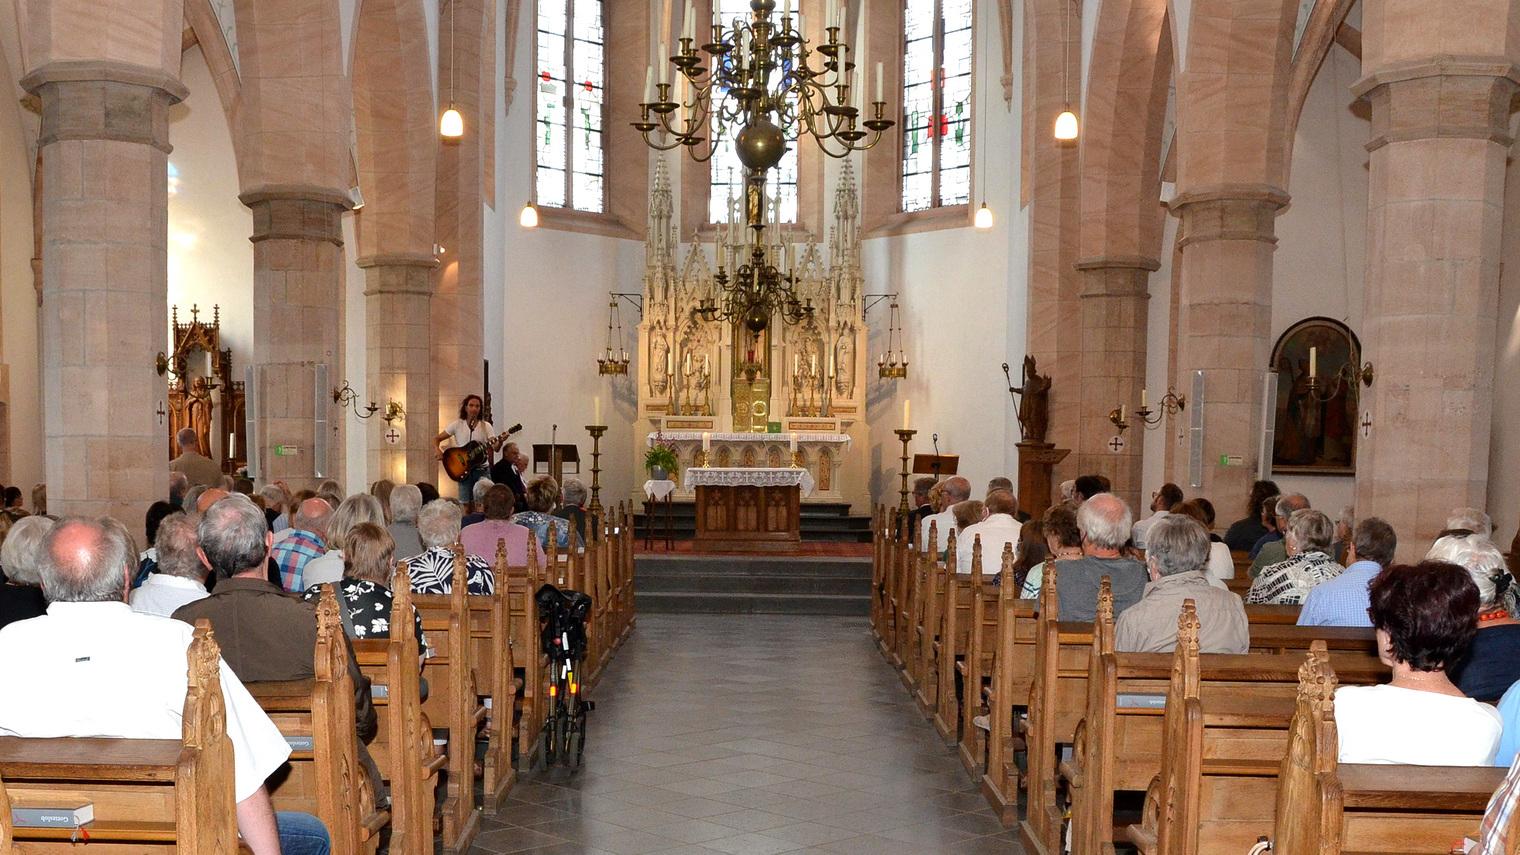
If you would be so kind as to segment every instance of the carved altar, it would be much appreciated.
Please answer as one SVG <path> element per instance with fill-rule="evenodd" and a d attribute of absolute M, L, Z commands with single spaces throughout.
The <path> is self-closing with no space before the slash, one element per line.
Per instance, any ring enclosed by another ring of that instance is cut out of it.
<path fill-rule="evenodd" d="M 866 335 L 860 250 L 858 195 L 851 166 L 844 161 L 834 196 L 834 210 L 826 246 L 798 225 L 767 229 L 767 255 L 797 274 L 796 293 L 814 306 L 812 317 L 792 325 L 777 317 L 757 333 L 738 321 L 706 321 L 694 311 L 704 299 L 722 302 L 715 276 L 719 264 L 731 271 L 747 248 L 748 234 L 739 200 L 729 199 L 730 224 L 710 227 L 683 245 L 674 226 L 671 181 L 663 159 L 657 163 L 650 199 L 637 379 L 639 416 L 633 426 L 636 449 L 644 446 L 651 434 L 703 433 L 759 435 L 759 441 L 715 440 L 713 465 L 751 467 L 791 465 L 790 436 L 796 432 L 802 463 L 818 486 L 808 502 L 847 502 L 863 513 L 870 503 L 865 455 L 869 444 L 865 412 Z M 700 440 L 686 438 L 669 442 L 684 467 L 694 465 Z M 681 483 L 676 498 L 692 499 L 692 489 Z M 646 474 L 640 468 L 632 483 L 641 483 Z"/>
<path fill-rule="evenodd" d="M 168 391 L 168 439 L 170 460 L 181 453 L 176 437 L 181 428 L 190 427 L 195 430 L 202 452 L 220 463 L 223 473 L 232 474 L 246 464 L 245 419 L 245 395 L 243 381 L 234 380 L 231 350 L 220 346 L 219 306 L 213 306 L 213 320 L 209 323 L 200 320 L 198 306 L 192 305 L 190 322 L 182 324 L 178 318 L 178 306 L 172 307 L 171 326 L 173 338 L 172 349 L 165 359 L 170 379 Z"/>

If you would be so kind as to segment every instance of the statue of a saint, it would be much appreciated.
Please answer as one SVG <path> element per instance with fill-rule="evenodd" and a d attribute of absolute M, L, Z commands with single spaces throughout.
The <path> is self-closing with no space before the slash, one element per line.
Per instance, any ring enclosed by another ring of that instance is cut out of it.
<path fill-rule="evenodd" d="M 669 377 L 668 370 L 669 345 L 663 333 L 657 333 L 651 345 L 649 373 L 651 390 L 653 394 L 664 394 L 668 386 Z"/>
<path fill-rule="evenodd" d="M 193 379 L 187 398 L 186 407 L 190 426 L 194 429 L 202 454 L 209 456 L 212 447 L 210 443 L 211 432 L 212 406 L 211 392 L 204 377 L 198 376 Z"/>
<path fill-rule="evenodd" d="M 1026 354 L 1023 364 L 1022 385 L 1018 387 L 1010 386 L 1008 391 L 1019 399 L 1018 416 L 1022 440 L 1029 443 L 1043 443 L 1048 429 L 1050 376 L 1038 374 L 1035 357 Z M 1009 367 L 1005 362 L 1003 368 L 1007 377 Z"/>
<path fill-rule="evenodd" d="M 835 394 L 846 397 L 852 396 L 854 389 L 855 347 L 854 330 L 848 326 L 841 329 L 835 348 Z"/>

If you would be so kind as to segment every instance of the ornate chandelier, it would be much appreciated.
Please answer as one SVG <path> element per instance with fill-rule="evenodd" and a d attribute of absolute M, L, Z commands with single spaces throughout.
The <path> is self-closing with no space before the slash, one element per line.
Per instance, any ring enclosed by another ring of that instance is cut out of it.
<path fill-rule="evenodd" d="M 614 293 L 609 298 L 609 318 L 607 330 L 607 336 L 603 353 L 597 359 L 599 375 L 627 375 L 630 362 L 628 351 L 622 347 L 623 332 L 618 302 L 618 295 Z"/>
<path fill-rule="evenodd" d="M 680 92 L 674 99 L 667 66 L 661 65 L 657 84 L 652 69 L 647 73 L 640 120 L 632 123 L 650 147 L 663 151 L 685 146 L 697 163 L 709 161 L 717 147 L 700 147 L 735 127 L 734 147 L 745 172 L 743 207 L 747 226 L 753 230 L 746 263 L 736 258 L 732 278 L 724 269 L 720 253 L 715 281 L 722 292 L 721 301 L 707 299 L 694 311 L 705 320 L 741 321 L 754 333 L 766 328 L 773 316 L 793 325 L 814 314 L 810 301 L 797 298 L 795 273 L 779 269 L 763 238 L 766 225 L 765 172 L 779 164 L 790 143 L 809 134 L 827 156 L 839 158 L 873 147 L 896 122 L 885 117 L 881 63 L 876 67 L 876 97 L 871 106 L 871 117 L 862 120 L 863 74 L 850 59 L 851 47 L 840 40 L 841 22 L 830 1 L 823 43 L 812 48 L 804 35 L 800 13 L 794 18 L 788 0 L 777 24 L 773 19 L 775 0 L 750 0 L 751 19 L 735 18 L 726 31 L 720 16 L 714 14 L 710 43 L 700 46 L 712 67 L 707 69 L 696 45 L 695 21 L 689 1 L 678 52 L 669 59 L 681 77 Z"/>

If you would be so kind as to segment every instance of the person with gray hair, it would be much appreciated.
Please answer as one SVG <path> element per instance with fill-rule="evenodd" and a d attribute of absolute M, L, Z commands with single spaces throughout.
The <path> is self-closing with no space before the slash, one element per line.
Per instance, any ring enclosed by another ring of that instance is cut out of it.
<path fill-rule="evenodd" d="M 411 484 L 400 484 L 393 489 L 390 496 L 391 523 L 388 530 L 395 542 L 395 554 L 399 560 L 406 560 L 424 551 L 417 525 L 418 516 L 422 506 L 422 495 L 419 488 Z"/>
<path fill-rule="evenodd" d="M 1175 648 L 1178 632 L 1178 617 L 1185 600 L 1193 600 L 1199 622 L 1199 646 L 1202 653 L 1247 653 L 1250 645 L 1249 623 L 1241 599 L 1206 572 L 1211 546 L 1206 529 L 1192 517 L 1182 514 L 1170 514 L 1156 520 L 1147 533 L 1146 565 L 1149 579 L 1141 599 L 1118 617 L 1115 629 L 1116 648 L 1128 652 L 1170 652 Z"/>
<path fill-rule="evenodd" d="M 1369 517 L 1355 523 L 1347 550 L 1345 570 L 1335 578 L 1314 586 L 1305 599 L 1297 621 L 1298 625 L 1371 627 L 1370 608 L 1370 584 L 1394 559 L 1397 546 L 1397 536 L 1390 524 L 1378 517 Z"/>
<path fill-rule="evenodd" d="M 495 482 L 487 477 L 481 477 L 476 481 L 472 491 L 470 505 L 462 520 L 462 525 L 471 525 L 485 518 L 483 509 L 485 498 L 491 487 L 495 486 Z"/>
<path fill-rule="evenodd" d="M 1287 521 L 1284 541 L 1289 558 L 1265 568 L 1254 580 L 1246 596 L 1247 604 L 1276 604 L 1283 605 L 1302 604 L 1312 588 L 1340 575 L 1346 569 L 1329 554 L 1335 527 L 1328 517 L 1320 511 L 1305 508 L 1293 512 Z"/>
<path fill-rule="evenodd" d="M 1140 600 L 1146 583 L 1146 571 L 1143 565 L 1123 554 L 1131 533 L 1133 515 L 1126 502 L 1112 493 L 1103 492 L 1086 499 L 1077 510 L 1077 523 L 1082 536 L 1083 558 L 1058 561 L 1055 566 L 1060 607 L 1059 620 L 1089 622 L 1095 618 L 1101 579 L 1105 576 L 1110 578 L 1116 616 Z"/>
<path fill-rule="evenodd" d="M 40 738 L 108 735 L 132 739 L 179 739 L 182 727 L 181 716 L 188 684 L 186 657 L 194 629 L 178 621 L 134 612 L 123 601 L 136 564 L 136 551 L 124 527 L 102 520 L 74 517 L 61 520 L 44 535 L 39 551 L 43 557 L 42 582 L 54 602 L 45 616 L 13 624 L 0 631 L 0 686 L 25 686 L 27 690 L 0 692 L 0 735 Z M 290 746 L 224 661 L 219 666 L 223 706 L 234 759 L 233 791 L 238 829 L 243 841 L 256 855 L 276 855 L 282 851 L 282 830 L 326 831 L 309 815 L 274 813 L 263 781 L 288 759 Z"/>
<path fill-rule="evenodd" d="M 1491 517 L 1485 512 L 1479 509 L 1471 507 L 1460 507 L 1452 510 L 1446 521 L 1443 534 L 1460 532 L 1465 531 L 1487 540 L 1492 538 L 1493 525 Z"/>
<path fill-rule="evenodd" d="M 191 485 L 216 486 L 221 485 L 223 474 L 218 464 L 202 453 L 196 432 L 193 428 L 185 427 L 175 435 L 181 452 L 170 464 L 170 471 L 183 473 Z"/>
<path fill-rule="evenodd" d="M 169 478 L 169 494 L 168 501 L 177 509 L 183 508 L 184 497 L 190 486 L 187 476 L 181 472 L 171 472 Z"/>
<path fill-rule="evenodd" d="M 330 517 L 324 532 L 324 541 L 330 547 L 323 555 L 308 562 L 302 571 L 303 583 L 308 591 L 314 586 L 341 581 L 343 577 L 345 562 L 341 546 L 350 530 L 358 524 L 368 522 L 384 528 L 387 524 L 380 499 L 369 493 L 357 493 L 343 500 Z"/>
<path fill-rule="evenodd" d="M 408 562 L 413 592 L 421 594 L 446 595 L 452 591 L 454 548 L 460 547 L 461 509 L 456 502 L 446 499 L 437 499 L 425 505 L 419 514 L 418 529 L 425 551 Z M 468 593 L 478 595 L 494 594 L 496 582 L 491 566 L 480 557 L 466 554 Z"/>
<path fill-rule="evenodd" d="M 0 546 L 0 567 L 4 572 L 5 582 L 0 587 L 0 628 L 14 622 L 41 616 L 46 613 L 47 601 L 41 588 L 42 542 L 54 525 L 54 521 L 44 516 L 29 516 L 12 523 Z"/>
<path fill-rule="evenodd" d="M 551 512 L 555 516 L 569 521 L 575 540 L 584 544 L 586 540 L 586 511 L 585 507 L 588 497 L 588 492 L 584 483 L 574 477 L 564 481 L 560 506 Z"/>
<path fill-rule="evenodd" d="M 327 552 L 327 530 L 334 507 L 323 498 L 311 498 L 303 501 L 297 506 L 289 531 L 273 546 L 270 556 L 277 565 L 280 575 L 280 584 L 287 592 L 298 593 L 305 590 L 304 572 L 307 565 Z"/>
<path fill-rule="evenodd" d="M 197 518 L 189 513 L 177 512 L 164 518 L 159 524 L 154 542 L 157 571 L 149 576 L 141 586 L 131 592 L 129 601 L 133 611 L 170 618 L 179 607 L 208 596 L 205 581 L 207 570 L 200 560 L 198 553 Z"/>
<path fill-rule="evenodd" d="M 1067 479 L 1059 484 L 1060 500 L 1060 504 L 1074 504 L 1076 501 L 1076 483 L 1075 479 Z"/>
<path fill-rule="evenodd" d="M 1251 553 L 1252 563 L 1249 574 L 1254 578 L 1258 577 L 1266 567 L 1286 560 L 1288 556 L 1286 541 L 1289 517 L 1296 511 L 1311 508 L 1309 501 L 1302 493 L 1287 493 L 1277 497 L 1274 504 L 1274 518 L 1275 530 L 1262 537 L 1253 548 Z"/>
<path fill-rule="evenodd" d="M 1013 482 L 1008 477 L 1002 476 L 998 476 L 990 479 L 986 489 L 986 495 L 990 495 L 995 492 L 1004 491 L 1011 493 L 1013 492 Z"/>
<path fill-rule="evenodd" d="M 949 532 L 956 527 L 955 518 L 951 510 L 955 505 L 968 500 L 971 492 L 971 485 L 968 479 L 960 476 L 953 476 L 940 483 L 940 506 L 936 512 L 923 518 L 919 524 L 918 539 L 921 552 L 930 552 L 929 533 L 932 524 L 936 530 L 936 542 L 931 546 L 935 554 L 943 553 L 947 547 Z"/>
<path fill-rule="evenodd" d="M 1426 556 L 1426 560 L 1443 561 L 1463 568 L 1477 587 L 1480 603 L 1477 621 L 1478 628 L 1464 662 L 1448 670 L 1453 682 L 1468 696 L 1481 701 L 1494 702 L 1520 679 L 1520 624 L 1505 603 L 1514 586 L 1514 581 L 1502 552 L 1491 540 L 1476 533 L 1447 535 L 1437 539 Z"/>

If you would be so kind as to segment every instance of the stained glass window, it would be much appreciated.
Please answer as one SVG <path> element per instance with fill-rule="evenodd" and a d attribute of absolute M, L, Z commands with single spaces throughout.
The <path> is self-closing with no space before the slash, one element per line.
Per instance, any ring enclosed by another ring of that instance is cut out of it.
<path fill-rule="evenodd" d="M 603 27 L 603 0 L 538 0 L 537 16 L 536 143 L 536 201 L 539 205 L 600 212 L 605 210 L 605 185 L 603 137 L 605 92 L 605 51 Z"/>
<path fill-rule="evenodd" d="M 729 222 L 729 199 L 736 200 L 737 216 L 743 219 L 744 169 L 737 156 L 733 138 L 740 128 L 723 126 L 714 132 L 714 153 L 710 161 L 709 221 L 715 223 Z M 777 167 L 768 171 L 766 189 L 767 201 L 779 200 L 779 218 L 781 222 L 797 222 L 798 200 L 798 141 L 788 140 L 788 149 Z M 713 0 L 727 31 L 736 17 L 750 18 L 749 0 Z"/>
<path fill-rule="evenodd" d="M 904 0 L 902 210 L 911 211 L 970 203 L 970 187 L 973 0 Z"/>

